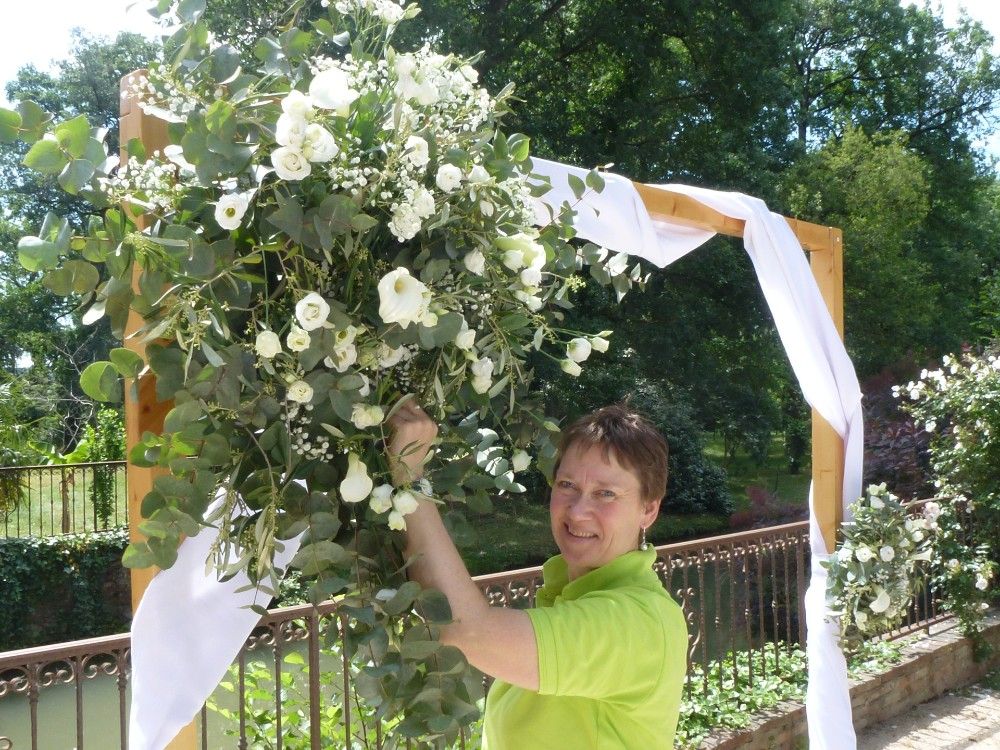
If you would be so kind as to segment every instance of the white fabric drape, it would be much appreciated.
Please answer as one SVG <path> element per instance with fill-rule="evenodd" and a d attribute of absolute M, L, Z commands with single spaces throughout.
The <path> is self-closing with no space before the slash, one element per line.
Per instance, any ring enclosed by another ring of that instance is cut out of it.
<path fill-rule="evenodd" d="M 131 750 L 161 750 L 183 726 L 190 722 L 234 660 L 258 618 L 245 606 L 253 601 L 253 591 L 235 593 L 248 582 L 244 575 L 221 584 L 205 568 L 211 532 L 205 532 L 181 545 L 176 565 L 154 578 L 136 614 L 132 629 L 132 708 L 130 720 Z M 861 494 L 862 428 L 859 387 L 855 372 L 822 299 L 799 243 L 783 218 L 770 212 L 762 201 L 745 195 L 671 184 L 667 189 L 685 194 L 722 213 L 746 222 L 744 240 L 781 338 L 807 401 L 832 425 L 845 441 L 844 500 L 845 504 Z M 578 235 L 610 249 L 640 256 L 663 268 L 711 238 L 714 233 L 652 220 L 630 180 L 605 173 L 605 190 L 576 199 L 566 183 L 568 173 L 584 178 L 587 171 L 535 158 L 534 171 L 549 178 L 553 189 L 536 204 L 536 222 L 545 225 L 565 201 L 577 212 L 574 223 Z M 814 750 L 853 750 L 856 745 L 851 716 L 845 660 L 837 644 L 837 628 L 824 621 L 826 573 L 818 564 L 827 554 L 815 517 L 810 490 L 812 571 L 806 602 L 809 667 L 807 702 L 810 746 Z M 280 567 L 296 553 L 297 542 L 286 543 Z"/>
<path fill-rule="evenodd" d="M 845 441 L 843 499 L 845 507 L 860 495 L 862 483 L 863 429 L 860 389 L 856 374 L 827 309 L 798 240 L 782 216 L 770 212 L 761 200 L 743 194 L 722 192 L 682 185 L 663 185 L 672 192 L 683 193 L 729 217 L 745 221 L 744 242 L 793 369 L 807 402 L 816 409 Z M 578 200 L 567 185 L 568 173 L 583 179 L 587 171 L 535 158 L 534 171 L 549 178 L 553 187 L 543 200 L 554 207 L 566 202 L 578 213 L 574 224 L 580 236 L 608 248 L 642 257 L 663 268 L 714 236 L 711 232 L 653 221 L 630 180 L 606 173 L 606 187 L 600 194 L 590 191 Z M 806 702 L 811 750 L 853 750 L 856 746 L 848 686 L 846 662 L 838 644 L 838 628 L 825 620 L 826 571 L 818 563 L 827 558 L 825 544 L 815 517 L 812 487 L 809 495 L 810 515 L 811 578 L 806 597 L 807 646 L 809 678 Z M 546 222 L 549 210 L 539 206 L 536 218 Z"/>

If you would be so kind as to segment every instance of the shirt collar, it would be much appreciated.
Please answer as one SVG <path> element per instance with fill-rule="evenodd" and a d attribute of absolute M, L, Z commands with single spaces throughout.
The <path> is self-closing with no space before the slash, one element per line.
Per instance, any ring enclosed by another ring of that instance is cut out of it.
<path fill-rule="evenodd" d="M 541 606 L 550 606 L 558 598 L 565 600 L 572 600 L 592 591 L 611 589 L 625 584 L 634 585 L 646 575 L 651 577 L 650 581 L 660 586 L 658 578 L 652 570 L 652 566 L 656 558 L 656 550 L 651 547 L 647 550 L 634 550 L 620 556 L 603 566 L 570 581 L 568 574 L 568 566 L 562 555 L 557 555 L 549 559 L 542 567 L 543 585 L 536 593 L 536 605 Z"/>

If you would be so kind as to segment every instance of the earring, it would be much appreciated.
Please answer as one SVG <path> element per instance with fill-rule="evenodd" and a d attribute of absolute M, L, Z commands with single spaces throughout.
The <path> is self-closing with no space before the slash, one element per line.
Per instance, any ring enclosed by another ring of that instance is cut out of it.
<path fill-rule="evenodd" d="M 641 527 L 639 549 L 643 551 L 649 550 L 650 546 L 646 539 L 646 527 Z"/>

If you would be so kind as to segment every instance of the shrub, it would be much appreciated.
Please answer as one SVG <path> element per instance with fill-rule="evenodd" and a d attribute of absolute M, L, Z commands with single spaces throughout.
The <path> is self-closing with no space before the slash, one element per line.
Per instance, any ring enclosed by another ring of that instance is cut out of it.
<path fill-rule="evenodd" d="M 0 609 L 0 651 L 111 634 L 127 630 L 130 618 L 130 592 L 128 575 L 119 562 L 128 540 L 125 528 L 94 533 L 66 535 L 57 537 L 0 539 L 0 588 L 3 592 L 3 605 Z"/>

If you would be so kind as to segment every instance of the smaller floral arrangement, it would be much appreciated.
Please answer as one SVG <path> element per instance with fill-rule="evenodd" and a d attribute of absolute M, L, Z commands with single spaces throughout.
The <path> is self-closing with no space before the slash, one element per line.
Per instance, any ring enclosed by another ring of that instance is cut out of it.
<path fill-rule="evenodd" d="M 849 650 L 867 638 L 890 631 L 901 623 L 924 578 L 920 573 L 931 561 L 940 507 L 935 501 L 923 505 L 922 515 L 916 516 L 882 485 L 868 486 L 865 496 L 850 506 L 853 521 L 844 524 L 843 539 L 835 554 L 821 563 L 828 571 L 827 593 L 829 616 L 840 619 L 843 643 Z"/>

